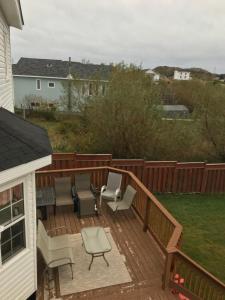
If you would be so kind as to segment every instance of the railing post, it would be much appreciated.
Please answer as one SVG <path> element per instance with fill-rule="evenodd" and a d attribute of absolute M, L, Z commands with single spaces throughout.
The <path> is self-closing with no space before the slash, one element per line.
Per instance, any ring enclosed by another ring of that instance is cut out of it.
<path fill-rule="evenodd" d="M 173 256 L 173 252 L 167 252 L 165 264 L 165 267 L 163 277 L 162 287 L 164 290 L 169 287 L 170 276 L 171 272 L 171 268 Z"/>
<path fill-rule="evenodd" d="M 147 197 L 146 204 L 145 216 L 144 221 L 143 231 L 144 231 L 146 232 L 148 228 L 149 219 L 150 209 L 150 201 L 151 201 L 149 197 Z"/>

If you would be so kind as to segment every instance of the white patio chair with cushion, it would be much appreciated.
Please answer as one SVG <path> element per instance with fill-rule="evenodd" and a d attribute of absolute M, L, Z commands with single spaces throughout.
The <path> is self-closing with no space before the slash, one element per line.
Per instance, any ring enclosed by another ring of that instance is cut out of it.
<path fill-rule="evenodd" d="M 102 199 L 109 200 L 117 201 L 120 196 L 121 191 L 120 190 L 121 183 L 122 179 L 122 175 L 117 173 L 109 172 L 107 181 L 107 185 L 102 186 L 100 196 L 100 207 L 102 203 Z"/>
<path fill-rule="evenodd" d="M 70 235 L 66 234 L 58 236 L 50 237 L 47 233 L 42 222 L 38 220 L 37 246 L 41 253 L 46 264 L 46 268 L 44 270 L 43 274 L 49 269 L 69 264 L 71 270 L 72 278 L 73 280 L 73 273 L 72 264 L 74 264 L 75 258 L 74 260 L 74 255 L 72 247 L 70 240 Z"/>
<path fill-rule="evenodd" d="M 57 178 L 58 177 L 54 178 L 55 182 L 55 192 L 56 202 L 56 206 L 71 205 L 73 205 L 72 195 L 71 194 L 71 178 L 69 177 L 61 177 Z"/>
<path fill-rule="evenodd" d="M 125 210 L 130 209 L 133 201 L 136 194 L 136 191 L 132 186 L 128 185 L 125 192 L 122 200 L 120 201 L 114 202 L 116 201 L 111 201 L 107 203 L 109 207 L 114 211 L 112 212 L 117 212 L 119 210 Z"/>

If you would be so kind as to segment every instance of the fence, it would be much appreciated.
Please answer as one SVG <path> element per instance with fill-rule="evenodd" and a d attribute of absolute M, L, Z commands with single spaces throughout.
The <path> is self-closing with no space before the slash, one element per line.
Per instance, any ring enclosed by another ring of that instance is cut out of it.
<path fill-rule="evenodd" d="M 225 164 L 208 164 L 200 162 L 193 162 L 181 163 L 174 161 L 145 161 L 141 159 L 112 159 L 112 154 L 86 154 L 64 153 L 55 153 L 53 156 L 53 164 L 43 169 L 47 170 L 90 167 L 108 166 L 128 171 L 130 171 L 138 177 L 138 179 L 142 181 L 147 188 L 153 192 L 166 193 L 166 192 L 181 193 L 225 193 Z"/>

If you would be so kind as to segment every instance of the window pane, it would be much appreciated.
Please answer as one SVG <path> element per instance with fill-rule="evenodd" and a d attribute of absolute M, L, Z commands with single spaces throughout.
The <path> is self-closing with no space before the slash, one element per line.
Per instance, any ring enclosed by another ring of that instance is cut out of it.
<path fill-rule="evenodd" d="M 23 185 L 22 183 L 12 188 L 12 196 L 13 202 L 16 202 L 22 199 L 23 199 Z"/>
<path fill-rule="evenodd" d="M 20 250 L 25 248 L 25 243 L 24 234 L 22 233 L 16 236 L 16 237 L 12 239 L 12 250 L 13 254 L 14 254 Z"/>
<path fill-rule="evenodd" d="M 12 254 L 11 243 L 11 239 L 10 241 L 2 245 L 1 247 L 2 263 L 4 263 Z"/>
<path fill-rule="evenodd" d="M 1 243 L 4 244 L 6 242 L 11 240 L 11 228 L 9 228 L 5 230 L 1 233 Z"/>
<path fill-rule="evenodd" d="M 2 192 L 0 192 L 0 210 L 5 207 L 9 205 L 10 204 L 11 196 L 10 189 L 6 190 Z"/>
<path fill-rule="evenodd" d="M 55 87 L 55 83 L 53 82 L 49 82 L 49 87 Z"/>
<path fill-rule="evenodd" d="M 14 255 L 18 250 L 25 248 L 25 236 L 24 223 L 24 219 L 13 226 L 12 227 L 12 251 Z"/>
<path fill-rule="evenodd" d="M 1 233 L 1 248 L 2 262 L 3 262 L 8 259 L 7 258 L 11 256 L 12 251 L 11 246 L 11 228 L 9 228 L 7 229 Z"/>
<path fill-rule="evenodd" d="M 22 220 L 4 231 L 1 234 L 1 249 L 2 261 L 3 263 L 8 259 L 14 255 L 20 250 L 25 248 L 25 231 L 24 220 Z"/>
<path fill-rule="evenodd" d="M 23 201 L 19 201 L 19 202 L 13 204 L 12 209 L 13 216 L 14 220 L 16 218 L 18 218 L 24 215 L 24 203 Z"/>
<path fill-rule="evenodd" d="M 36 87 L 39 91 L 41 88 L 41 81 L 38 79 L 36 82 Z"/>
<path fill-rule="evenodd" d="M 11 227 L 12 229 L 12 237 L 16 236 L 18 234 L 23 232 L 24 230 L 24 220 L 21 221 L 17 223 Z"/>
<path fill-rule="evenodd" d="M 0 225 L 6 225 L 11 222 L 11 206 L 9 206 L 5 208 L 1 210 L 0 211 Z"/>

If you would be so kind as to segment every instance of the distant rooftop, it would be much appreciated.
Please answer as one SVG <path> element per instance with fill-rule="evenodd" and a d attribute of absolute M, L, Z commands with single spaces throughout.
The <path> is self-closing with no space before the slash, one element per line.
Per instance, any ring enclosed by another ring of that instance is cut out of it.
<path fill-rule="evenodd" d="M 67 78 L 69 71 L 69 63 L 68 61 L 49 59 L 27 58 L 23 57 L 19 59 L 18 63 L 13 65 L 13 75 L 36 76 L 62 78 Z M 71 73 L 76 76 L 80 79 L 90 79 L 97 75 L 99 76 L 99 79 L 108 80 L 112 67 L 111 65 L 85 63 L 77 62 L 71 62 Z"/>

